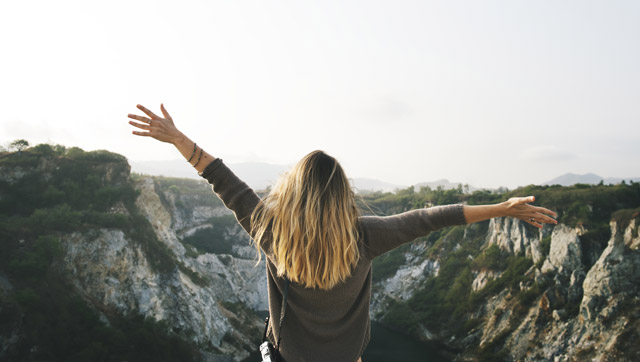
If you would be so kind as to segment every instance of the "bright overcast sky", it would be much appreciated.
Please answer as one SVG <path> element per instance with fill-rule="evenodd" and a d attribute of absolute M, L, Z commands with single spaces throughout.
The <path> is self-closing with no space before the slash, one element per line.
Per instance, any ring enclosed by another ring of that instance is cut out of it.
<path fill-rule="evenodd" d="M 15 1 L 0 2 L 0 142 L 4 147 L 12 140 L 23 137 L 33 144 L 45 142 L 76 146 L 86 150 L 107 149 L 136 161 L 180 158 L 179 153 L 170 145 L 132 135 L 126 114 L 135 113 L 138 102 L 158 112 L 162 101 L 181 130 L 213 154 L 229 162 L 250 161 L 291 164 L 308 152 L 320 148 L 339 158 L 350 177 L 367 177 L 404 185 L 444 178 L 483 187 L 514 186 L 543 182 L 567 172 L 580 173 L 593 172 L 605 177 L 639 177 L 640 169 L 640 1 L 127 1 Z"/>

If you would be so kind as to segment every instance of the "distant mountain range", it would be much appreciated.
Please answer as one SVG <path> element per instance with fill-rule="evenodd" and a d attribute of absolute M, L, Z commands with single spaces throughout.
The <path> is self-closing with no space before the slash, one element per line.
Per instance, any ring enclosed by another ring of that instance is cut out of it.
<path fill-rule="evenodd" d="M 640 177 L 628 178 L 624 178 L 602 177 L 598 175 L 591 173 L 580 175 L 579 174 L 567 173 L 542 184 L 545 185 L 555 185 L 570 186 L 578 183 L 585 184 L 597 184 L 602 181 L 605 185 L 612 184 L 616 184 L 620 183 L 624 180 L 627 182 L 631 181 L 636 182 L 640 182 Z"/>
<path fill-rule="evenodd" d="M 240 178 L 253 188 L 258 190 L 273 186 L 281 174 L 288 170 L 291 166 L 265 163 L 261 162 L 246 162 L 242 163 L 230 163 L 229 165 Z M 200 179 L 196 172 L 183 160 L 176 159 L 163 161 L 130 161 L 132 172 L 151 175 L 158 175 L 172 177 Z M 569 186 L 577 183 L 590 184 L 598 184 L 601 180 L 606 184 L 616 184 L 624 180 L 629 181 L 640 182 L 640 177 L 630 178 L 607 178 L 591 173 L 581 175 L 568 173 L 546 182 L 542 185 L 556 185 Z M 359 192 L 375 191 L 392 192 L 399 189 L 405 189 L 409 185 L 400 185 L 369 178 L 353 178 L 352 182 L 355 189 Z M 417 191 L 420 187 L 427 186 L 434 189 L 440 186 L 446 189 L 457 188 L 463 182 L 450 182 L 447 178 L 434 181 L 418 183 L 414 185 Z M 480 188 L 469 185 L 469 191 L 474 191 Z"/>

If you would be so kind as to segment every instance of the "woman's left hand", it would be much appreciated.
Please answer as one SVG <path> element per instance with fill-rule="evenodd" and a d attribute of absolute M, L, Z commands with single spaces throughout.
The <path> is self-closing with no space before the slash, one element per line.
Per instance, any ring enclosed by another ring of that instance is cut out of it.
<path fill-rule="evenodd" d="M 502 206 L 505 207 L 505 216 L 509 216 L 517 218 L 526 222 L 538 228 L 542 228 L 543 224 L 557 224 L 557 213 L 545 208 L 531 205 L 528 203 L 536 201 L 534 196 L 529 196 L 527 197 L 514 197 L 502 203 Z"/>

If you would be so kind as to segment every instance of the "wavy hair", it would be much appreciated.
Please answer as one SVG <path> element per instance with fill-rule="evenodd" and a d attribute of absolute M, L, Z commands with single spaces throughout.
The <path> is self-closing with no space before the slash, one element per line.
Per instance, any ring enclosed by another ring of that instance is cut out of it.
<path fill-rule="evenodd" d="M 334 158 L 321 151 L 315 151 L 308 154 L 294 166 L 292 170 L 282 176 L 270 193 L 259 203 L 251 217 L 252 232 L 257 248 L 264 246 L 272 251 L 278 276 L 286 276 L 292 281 L 309 288 L 330 289 L 350 276 L 359 259 L 357 219 L 358 213 L 353 192 L 342 168 Z"/>

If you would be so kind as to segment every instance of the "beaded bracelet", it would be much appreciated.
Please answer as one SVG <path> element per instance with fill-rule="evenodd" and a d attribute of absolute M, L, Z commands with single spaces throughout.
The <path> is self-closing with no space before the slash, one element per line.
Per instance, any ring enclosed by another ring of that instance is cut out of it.
<path fill-rule="evenodd" d="M 196 152 L 197 146 L 195 142 L 194 143 L 194 147 L 191 157 L 186 161 L 190 163 L 194 156 Z"/>
<path fill-rule="evenodd" d="M 195 167 L 196 167 L 200 161 L 203 153 L 203 149 L 201 147 L 200 149 L 200 153 L 196 163 L 192 166 Z"/>

